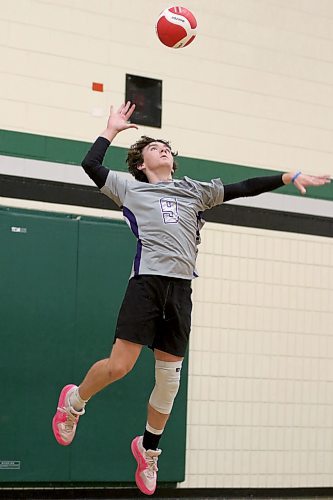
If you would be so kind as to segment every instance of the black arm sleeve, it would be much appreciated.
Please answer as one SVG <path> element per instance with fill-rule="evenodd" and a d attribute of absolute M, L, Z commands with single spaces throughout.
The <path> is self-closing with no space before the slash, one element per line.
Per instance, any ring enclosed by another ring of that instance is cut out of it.
<path fill-rule="evenodd" d="M 107 150 L 110 144 L 109 140 L 103 137 L 98 137 L 88 152 L 81 164 L 84 170 L 97 186 L 100 190 L 104 186 L 109 172 L 109 169 L 108 169 L 102 165 L 103 160 Z"/>
<path fill-rule="evenodd" d="M 283 186 L 284 184 L 282 180 L 282 174 L 277 175 L 252 178 L 236 183 L 224 185 L 224 202 L 226 202 L 236 198 L 243 197 L 255 196 L 265 192 L 271 191 Z"/>

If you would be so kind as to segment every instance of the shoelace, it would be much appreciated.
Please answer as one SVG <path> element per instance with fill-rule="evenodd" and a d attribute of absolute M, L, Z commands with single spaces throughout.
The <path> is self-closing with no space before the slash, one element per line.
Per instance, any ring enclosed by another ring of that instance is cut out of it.
<path fill-rule="evenodd" d="M 151 456 L 146 453 L 145 459 L 146 459 L 147 468 L 146 472 L 146 476 L 152 479 L 154 478 L 154 473 L 158 471 L 157 463 L 158 457 L 156 456 Z"/>
<path fill-rule="evenodd" d="M 77 417 L 84 414 L 85 412 L 84 408 L 80 413 L 74 410 L 76 414 L 72 413 L 72 412 L 70 408 L 61 407 L 57 407 L 58 410 L 66 415 L 66 420 L 64 423 L 64 427 L 66 432 L 70 432 L 72 431 L 74 426 L 77 422 Z"/>

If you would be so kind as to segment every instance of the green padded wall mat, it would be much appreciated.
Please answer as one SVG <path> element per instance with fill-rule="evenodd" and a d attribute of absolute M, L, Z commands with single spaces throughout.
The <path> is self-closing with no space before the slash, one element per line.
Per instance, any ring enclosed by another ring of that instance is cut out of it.
<path fill-rule="evenodd" d="M 145 347 L 132 373 L 92 398 L 87 406 L 86 415 L 80 419 L 77 435 L 71 446 L 63 447 L 57 444 L 52 434 L 51 423 L 61 387 L 68 383 L 79 383 L 90 366 L 99 359 L 108 357 L 112 346 L 116 318 L 127 283 L 135 248 L 135 241 L 126 224 L 120 221 L 67 216 L 32 211 L 0 209 L 0 373 L 2 384 L 2 396 L 0 412 L 0 483 L 7 483 L 134 483 L 135 462 L 130 451 L 130 442 L 135 435 L 142 434 L 145 426 L 147 400 L 154 383 L 154 363 L 152 351 Z M 183 480 L 185 471 L 187 368 L 187 359 L 182 374 L 182 383 L 167 430 L 162 440 L 159 481 L 176 482 Z"/>

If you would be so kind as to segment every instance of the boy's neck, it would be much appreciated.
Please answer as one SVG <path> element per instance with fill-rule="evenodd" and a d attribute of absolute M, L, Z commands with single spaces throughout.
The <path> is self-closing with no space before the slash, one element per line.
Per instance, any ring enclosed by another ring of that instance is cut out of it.
<path fill-rule="evenodd" d="M 173 179 L 170 173 L 163 175 L 164 174 L 159 174 L 161 175 L 151 172 L 147 174 L 148 182 L 152 184 L 155 184 L 163 182 L 172 182 L 173 180 Z"/>

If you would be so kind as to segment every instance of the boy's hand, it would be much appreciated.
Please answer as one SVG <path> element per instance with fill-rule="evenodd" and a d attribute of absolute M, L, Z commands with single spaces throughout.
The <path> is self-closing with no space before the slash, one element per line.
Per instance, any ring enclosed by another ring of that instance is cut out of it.
<path fill-rule="evenodd" d="M 330 175 L 326 175 L 316 176 L 303 174 L 300 172 L 293 172 L 283 174 L 282 179 L 285 184 L 293 183 L 298 190 L 299 190 L 302 195 L 306 194 L 306 187 L 311 186 L 321 186 L 330 183 L 331 179 Z"/>
<path fill-rule="evenodd" d="M 100 135 L 106 138 L 111 141 L 119 132 L 127 129 L 132 128 L 138 129 L 138 126 L 134 124 L 128 122 L 135 109 L 135 105 L 128 101 L 126 104 L 122 104 L 118 110 L 114 111 L 112 104 L 110 108 L 110 113 L 108 121 L 106 130 Z"/>

